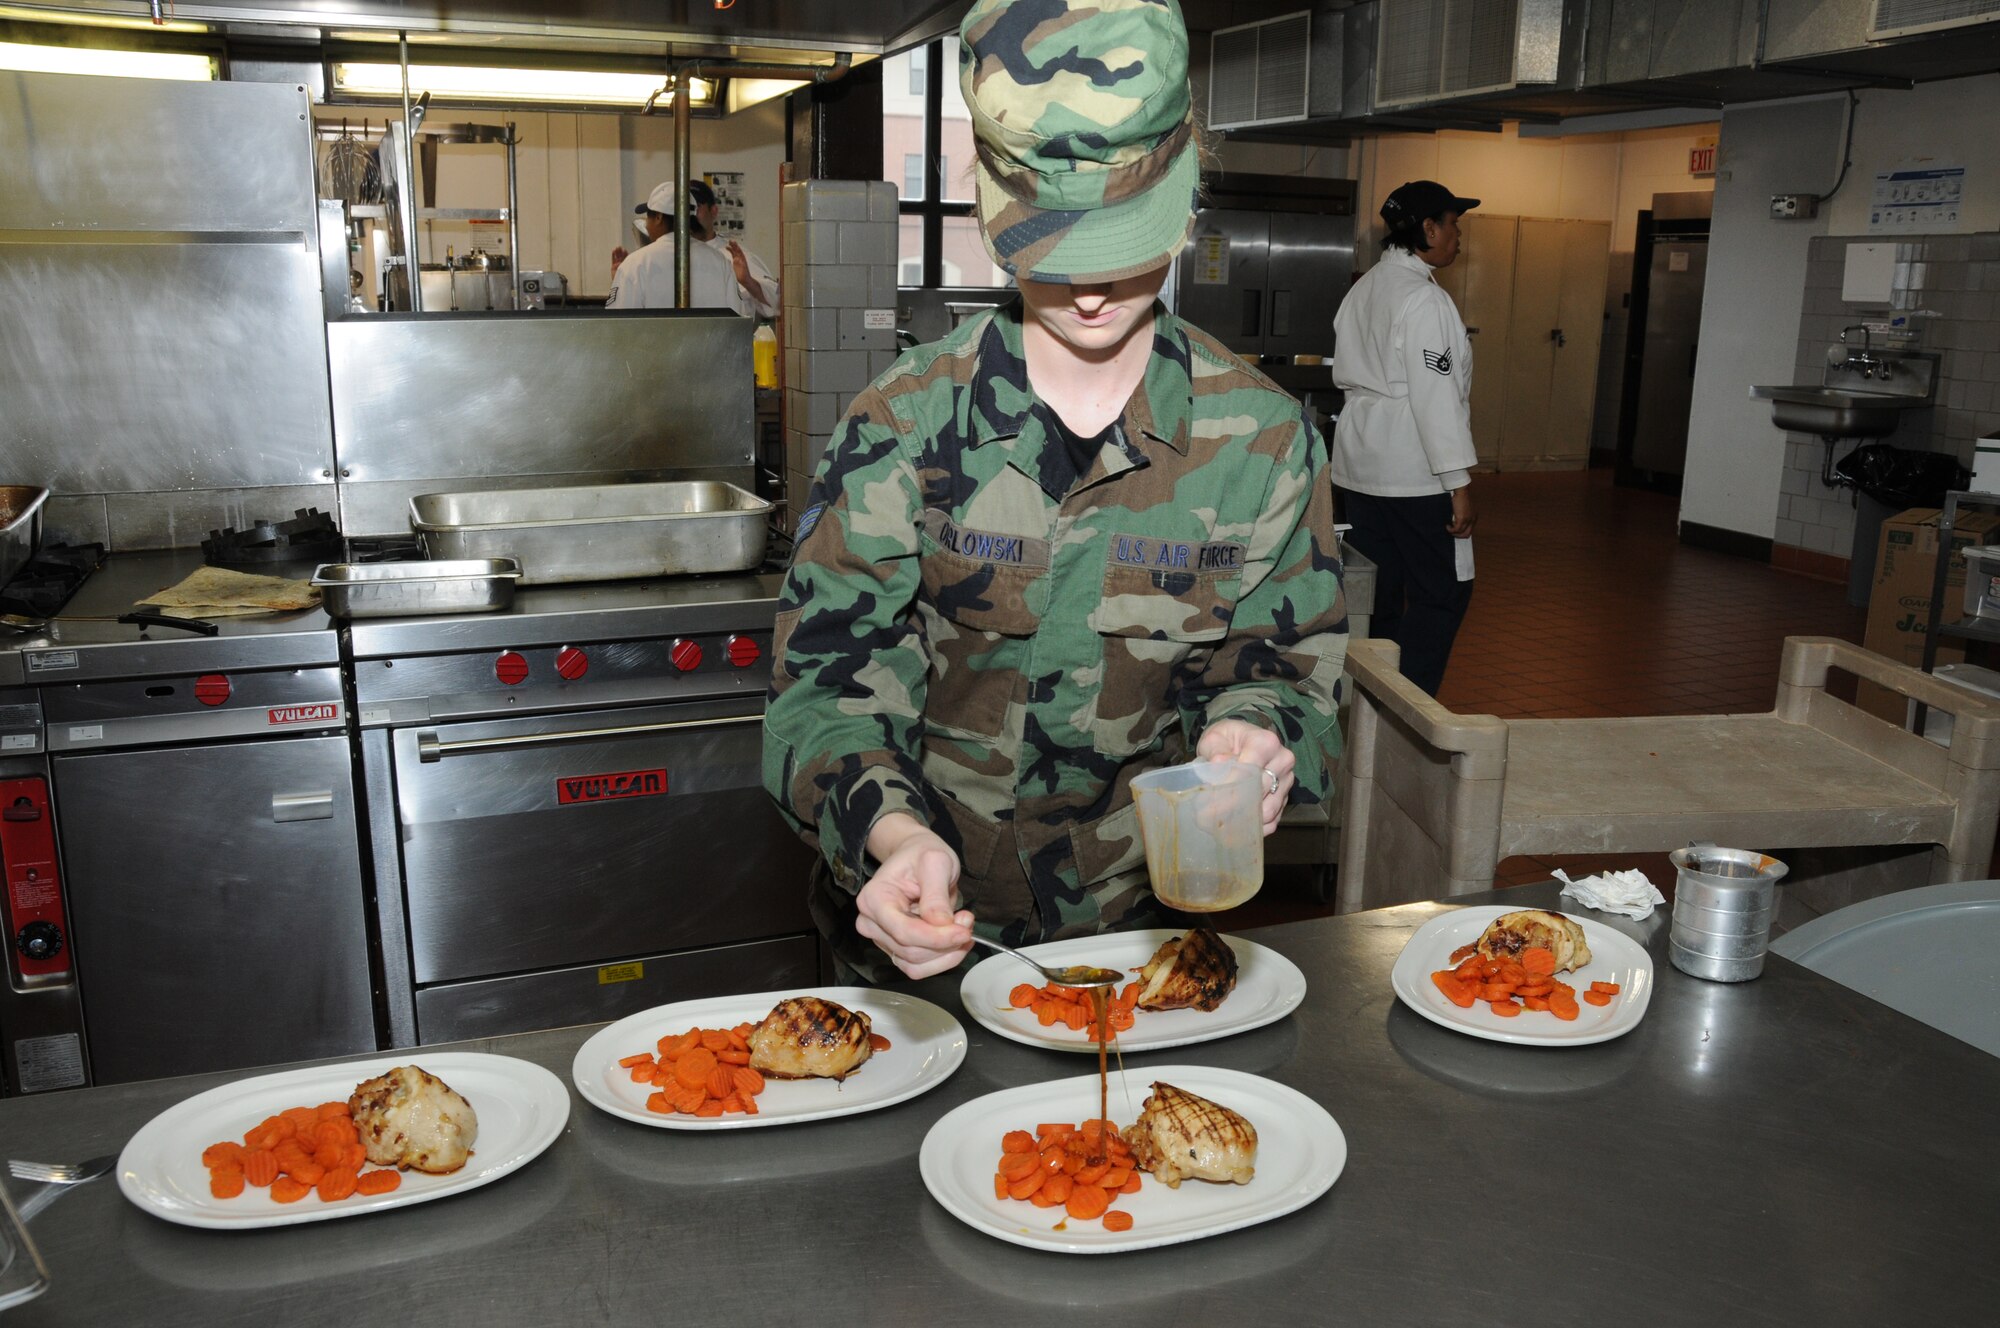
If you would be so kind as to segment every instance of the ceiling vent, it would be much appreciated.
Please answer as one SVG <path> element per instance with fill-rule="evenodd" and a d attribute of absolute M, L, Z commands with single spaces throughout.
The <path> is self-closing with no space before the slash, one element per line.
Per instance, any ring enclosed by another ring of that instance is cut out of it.
<path fill-rule="evenodd" d="M 1384 109 L 1555 82 L 1562 32 L 1562 0 L 1380 0 L 1377 39 L 1375 106 Z"/>
<path fill-rule="evenodd" d="M 1215 31 L 1210 35 L 1209 126 L 1218 131 L 1301 121 L 1308 116 L 1311 69 L 1311 13 L 1304 11 Z"/>
<path fill-rule="evenodd" d="M 1882 39 L 1924 32 L 1931 32 L 2000 20 L 2000 0 L 1876 0 L 1869 35 L 1870 39 Z"/>

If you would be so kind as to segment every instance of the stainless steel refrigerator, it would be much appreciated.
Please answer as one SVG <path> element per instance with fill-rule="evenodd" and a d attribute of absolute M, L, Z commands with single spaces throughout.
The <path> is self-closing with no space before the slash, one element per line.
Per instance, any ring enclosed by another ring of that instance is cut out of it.
<path fill-rule="evenodd" d="M 1641 214 L 1637 237 L 1618 451 L 1618 479 L 1623 483 L 1678 492 L 1683 476 L 1705 279 L 1709 221 L 1707 195 L 1659 195 L 1651 212 Z"/>
<path fill-rule="evenodd" d="M 1353 280 L 1355 182 L 1321 178 L 1215 173 L 1204 178 L 1203 199 L 1192 238 L 1177 263 L 1176 312 L 1248 359 L 1333 354 L 1333 313 Z"/>

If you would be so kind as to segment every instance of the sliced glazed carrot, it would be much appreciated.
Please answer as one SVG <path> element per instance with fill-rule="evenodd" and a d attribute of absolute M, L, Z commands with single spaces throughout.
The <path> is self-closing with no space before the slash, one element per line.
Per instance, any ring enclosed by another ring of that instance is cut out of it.
<path fill-rule="evenodd" d="M 1099 1186 L 1079 1183 L 1074 1186 L 1065 1204 L 1065 1209 L 1069 1216 L 1082 1220 L 1089 1220 L 1101 1216 L 1109 1207 L 1109 1195 Z"/>
<path fill-rule="evenodd" d="M 1544 947 L 1529 947 L 1522 952 L 1519 961 L 1520 966 L 1528 973 L 1546 976 L 1554 973 L 1557 969 L 1556 958 L 1553 952 Z"/>
<path fill-rule="evenodd" d="M 1581 1001 L 1597 1007 L 1607 1006 L 1612 998 L 1610 994 L 1592 989 L 1581 993 Z"/>
<path fill-rule="evenodd" d="M 645 1053 L 640 1053 L 625 1057 L 618 1061 L 619 1066 L 628 1069 L 641 1064 L 651 1065 L 654 1061 L 653 1055 Z"/>
<path fill-rule="evenodd" d="M 1107 1230 L 1115 1232 L 1123 1232 L 1132 1229 L 1134 1219 L 1130 1213 L 1120 1210 L 1111 1210 L 1104 1213 L 1102 1219 L 1103 1225 Z"/>
<path fill-rule="evenodd" d="M 1593 981 L 1589 990 L 1608 995 L 1617 995 L 1621 990 L 1620 984 L 1602 981 Z"/>
<path fill-rule="evenodd" d="M 211 1169 L 220 1168 L 232 1168 L 240 1171 L 245 1150 L 241 1144 L 233 1141 L 224 1141 L 210 1146 L 202 1152 L 202 1163 Z"/>
<path fill-rule="evenodd" d="M 244 1173 L 239 1169 L 231 1167 L 217 1167 L 210 1170 L 210 1189 L 213 1197 L 219 1199 L 230 1199 L 240 1196 L 244 1191 L 246 1183 Z"/>
<path fill-rule="evenodd" d="M 321 1121 L 330 1119 L 351 1117 L 351 1107 L 347 1101 L 329 1101 L 319 1105 L 317 1109 L 317 1115 Z"/>
<path fill-rule="evenodd" d="M 740 1093 L 747 1096 L 754 1096 L 763 1092 L 766 1086 L 766 1081 L 760 1072 L 747 1066 L 734 1068 L 733 1075 L 733 1082 Z"/>
<path fill-rule="evenodd" d="M 1022 1153 L 1034 1151 L 1034 1139 L 1028 1132 L 1021 1130 L 1006 1132 L 1002 1140 L 1002 1151 L 1006 1153 Z"/>
<path fill-rule="evenodd" d="M 704 1086 L 709 1096 L 719 1099 L 726 1099 L 733 1093 L 735 1086 L 734 1073 L 733 1069 L 718 1062 L 710 1072 L 705 1082 Z"/>
<path fill-rule="evenodd" d="M 326 1202 L 334 1202 L 348 1197 L 356 1193 L 359 1177 L 355 1170 L 343 1167 L 328 1171 L 318 1180 L 317 1188 L 320 1199 Z"/>
<path fill-rule="evenodd" d="M 1029 1170 L 1025 1175 L 1010 1181 L 1008 1189 L 1009 1197 L 1018 1200 L 1024 1200 L 1041 1188 L 1045 1181 L 1047 1175 L 1038 1168 Z"/>
<path fill-rule="evenodd" d="M 254 1149 L 244 1155 L 242 1171 L 248 1184 L 259 1188 L 270 1187 L 280 1175 L 276 1155 L 267 1149 Z"/>
<path fill-rule="evenodd" d="M 270 1197 L 276 1202 L 283 1204 L 297 1202 L 311 1192 L 311 1187 L 289 1176 L 280 1176 L 270 1186 Z"/>
<path fill-rule="evenodd" d="M 1037 992 L 1036 988 L 1030 984 L 1023 983 L 1012 988 L 1009 994 L 1009 1002 L 1012 1007 L 1018 1009 L 1027 1009 L 1033 1005 Z"/>
<path fill-rule="evenodd" d="M 398 1170 L 390 1169 L 362 1172 L 357 1181 L 356 1192 L 366 1195 L 373 1195 L 391 1192 L 400 1187 L 401 1175 Z"/>
<path fill-rule="evenodd" d="M 674 1077 L 681 1086 L 688 1088 L 700 1088 L 705 1086 L 709 1075 L 718 1065 L 715 1054 L 704 1048 L 694 1048 L 684 1052 L 675 1062 Z"/>
<path fill-rule="evenodd" d="M 1511 999 L 1492 1000 L 1487 1003 L 1494 1014 L 1507 1018 L 1517 1017 L 1521 1012 L 1522 1007 Z"/>
<path fill-rule="evenodd" d="M 1475 1002 L 1472 988 L 1458 978 L 1449 970 L 1441 970 L 1432 973 L 1432 980 L 1441 993 L 1456 1006 L 1467 1009 Z"/>

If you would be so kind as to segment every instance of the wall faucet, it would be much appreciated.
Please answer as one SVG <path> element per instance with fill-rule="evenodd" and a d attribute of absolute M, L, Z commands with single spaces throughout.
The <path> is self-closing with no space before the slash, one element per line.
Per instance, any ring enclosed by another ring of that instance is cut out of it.
<path fill-rule="evenodd" d="M 1863 333 L 1863 345 L 1859 352 L 1849 350 L 1843 364 L 1847 367 L 1859 369 L 1864 378 L 1879 377 L 1886 381 L 1895 373 L 1895 366 L 1892 360 L 1877 356 L 1872 353 L 1868 324 L 1863 323 L 1843 328 L 1840 335 L 1841 342 L 1846 343 L 1849 333 L 1858 330 Z"/>

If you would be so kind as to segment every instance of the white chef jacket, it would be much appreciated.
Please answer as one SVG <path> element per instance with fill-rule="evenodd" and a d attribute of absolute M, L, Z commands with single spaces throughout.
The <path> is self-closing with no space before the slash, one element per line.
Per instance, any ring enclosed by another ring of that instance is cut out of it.
<path fill-rule="evenodd" d="M 1346 395 L 1334 432 L 1331 473 L 1337 487 L 1378 497 L 1430 496 L 1465 486 L 1478 457 L 1470 429 L 1472 354 L 1464 323 L 1449 295 L 1434 281 L 1431 268 L 1416 255 L 1394 246 L 1349 290 L 1334 319 L 1336 341 L 1331 377 Z"/>
<path fill-rule="evenodd" d="M 616 271 L 606 307 L 618 309 L 674 309 L 675 238 L 669 233 L 628 256 Z M 721 308 L 737 314 L 747 314 L 750 300 L 740 289 L 728 259 L 705 244 L 697 243 L 690 251 L 690 308 Z"/>
<path fill-rule="evenodd" d="M 777 319 L 779 311 L 779 288 L 777 279 L 759 257 L 742 244 L 739 239 L 738 244 L 744 255 L 751 276 L 769 296 L 768 301 L 755 299 L 738 287 L 741 302 L 748 307 L 744 312 L 754 311 L 757 316 L 768 319 Z M 704 243 L 721 254 L 726 263 L 730 261 L 728 249 L 730 239 L 717 233 L 712 235 Z M 733 262 L 731 268 L 733 280 Z"/>

